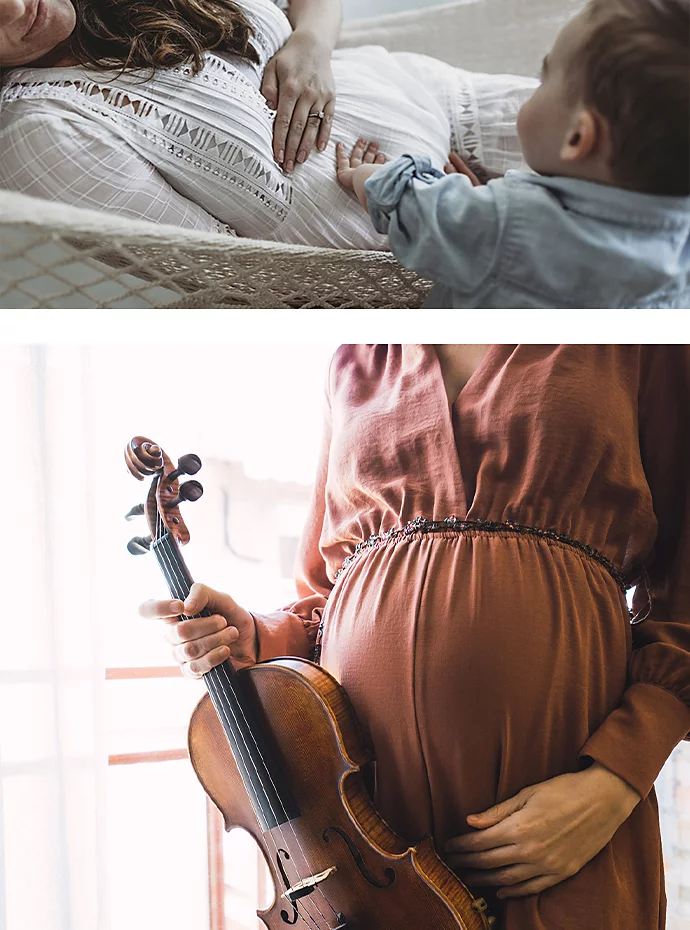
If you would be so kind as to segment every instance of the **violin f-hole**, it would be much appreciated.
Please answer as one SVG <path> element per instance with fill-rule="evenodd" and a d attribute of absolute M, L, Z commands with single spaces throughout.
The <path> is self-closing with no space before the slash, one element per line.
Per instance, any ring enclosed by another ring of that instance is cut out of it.
<path fill-rule="evenodd" d="M 322 837 L 326 843 L 330 842 L 329 833 L 332 832 L 337 833 L 345 842 L 355 862 L 361 873 L 368 883 L 377 888 L 387 888 L 391 886 L 395 880 L 395 869 L 388 867 L 383 870 L 387 880 L 383 882 L 377 880 L 369 870 L 358 848 L 355 843 L 344 829 L 337 827 L 330 827 L 323 830 Z"/>
<path fill-rule="evenodd" d="M 282 862 L 281 855 L 287 860 L 291 859 L 289 853 L 283 849 L 278 849 L 276 857 L 277 864 L 286 889 L 290 889 L 290 883 Z M 280 916 L 284 923 L 291 925 L 296 923 L 299 916 L 296 903 L 291 901 L 293 909 L 292 920 L 286 910 L 280 910 Z"/>

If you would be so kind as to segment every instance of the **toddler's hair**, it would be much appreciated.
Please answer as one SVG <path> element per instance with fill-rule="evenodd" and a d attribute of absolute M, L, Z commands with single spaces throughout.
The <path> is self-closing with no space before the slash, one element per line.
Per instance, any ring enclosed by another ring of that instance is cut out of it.
<path fill-rule="evenodd" d="M 690 0 L 591 0 L 584 14 L 589 25 L 585 39 L 570 63 L 570 94 L 600 113 L 609 123 L 612 141 L 611 170 L 616 184 L 642 192 L 675 195 L 690 195 Z"/>

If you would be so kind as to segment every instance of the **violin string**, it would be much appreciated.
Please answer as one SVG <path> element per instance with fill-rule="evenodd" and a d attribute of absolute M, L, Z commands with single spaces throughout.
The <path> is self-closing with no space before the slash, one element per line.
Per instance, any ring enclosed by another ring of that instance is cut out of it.
<path fill-rule="evenodd" d="M 252 730 L 247 720 L 242 704 L 238 700 L 237 705 L 244 721 L 246 728 L 250 735 L 258 756 L 263 764 L 270 781 L 302 856 L 305 866 L 311 871 L 307 857 L 294 826 L 291 824 L 272 776 L 270 769 L 262 755 Z M 159 550 L 166 561 L 169 568 L 170 583 L 174 582 L 178 589 L 178 595 L 184 602 L 186 581 L 182 570 L 175 563 L 175 556 L 179 556 L 176 550 L 171 534 L 168 533 L 168 542 L 170 546 L 170 553 L 166 552 L 164 541 Z M 237 725 L 237 718 L 227 698 L 227 694 L 221 680 L 216 685 L 214 693 L 218 700 L 218 689 L 225 698 L 227 708 L 232 713 L 236 730 L 249 754 L 250 759 L 252 759 L 251 751 Z M 287 847 L 283 830 L 269 797 L 266 795 L 271 813 L 278 826 L 283 844 Z M 338 917 L 337 913 L 321 888 L 314 889 L 327 904 L 334 916 Z M 158 507 L 157 510 L 158 536 L 161 540 L 165 529 Z M 218 668 L 219 674 L 224 676 L 231 690 L 232 688 L 227 669 L 223 662 Z M 328 921 L 315 899 L 311 899 L 319 914 L 328 926 Z M 306 902 L 303 902 L 307 915 L 317 927 L 318 925 L 306 907 Z M 298 865 L 293 861 L 298 880 L 302 880 Z M 260 784 L 261 778 L 254 762 L 254 769 Z M 278 856 L 279 851 L 272 834 L 270 834 Z M 212 678 L 204 676 L 208 685 L 212 682 Z M 225 721 L 230 725 L 229 719 L 224 712 Z M 222 701 L 217 702 L 222 708 Z M 249 775 L 245 765 L 245 773 Z"/>
<path fill-rule="evenodd" d="M 219 690 L 227 700 L 227 695 L 224 688 L 220 685 L 214 683 L 212 678 L 208 677 L 206 682 L 212 694 L 216 699 L 217 708 L 228 725 L 231 726 L 224 703 L 219 697 Z M 270 800 L 267 795 L 266 800 L 267 800 L 281 836 L 283 846 L 288 847 L 282 827 L 274 810 Z M 177 578 L 170 578 L 176 588 L 175 594 L 183 600 L 185 599 L 184 587 Z M 232 715 L 235 725 L 235 729 L 239 737 L 243 741 L 245 748 L 249 748 L 243 738 L 239 730 L 237 718 L 234 711 L 228 701 L 227 708 Z M 245 782 L 250 781 L 250 774 L 247 768 L 244 760 L 237 759 L 236 761 L 241 771 L 245 771 L 243 777 Z M 276 855 L 280 859 L 280 850 L 273 835 L 269 830 L 269 838 L 275 849 Z M 315 927 L 319 928 L 319 924 L 305 907 L 307 917 L 311 920 Z M 293 862 L 297 874 L 298 880 L 302 880 L 297 864 Z M 296 907 L 298 914 L 304 923 L 307 922 Z M 257 776 L 261 780 L 255 764 L 254 766 Z M 164 547 L 161 548 L 162 555 L 165 557 Z M 324 919 L 326 919 L 317 906 L 318 911 Z M 172 565 L 172 563 L 169 559 L 167 564 Z"/>
<path fill-rule="evenodd" d="M 173 560 L 166 551 L 165 542 L 165 535 L 167 531 L 158 511 L 157 516 L 157 538 L 161 544 L 155 551 L 163 563 L 162 567 L 174 596 L 184 601 L 186 596 L 184 578 L 181 578 L 175 570 Z M 205 677 L 205 681 L 215 701 L 217 711 L 221 714 L 228 726 L 230 726 L 230 721 L 225 711 L 224 702 L 219 699 L 218 690 L 214 685 L 213 679 Z M 244 782 L 250 782 L 250 774 L 245 761 L 241 756 L 235 760 Z M 228 707 L 235 721 L 235 729 L 240 739 L 244 740 L 237 725 L 237 721 L 232 707 Z M 275 848 L 276 856 L 280 858 L 279 848 L 273 836 L 269 831 L 269 838 Z M 283 845 L 287 847 L 281 826 L 279 825 Z M 278 819 L 271 807 L 271 812 L 277 823 Z M 301 880 L 301 875 L 297 877 Z M 187 619 L 186 615 L 182 616 Z"/>
<path fill-rule="evenodd" d="M 225 709 L 229 710 L 232 715 L 235 725 L 235 729 L 244 744 L 245 748 L 249 749 L 246 742 L 240 732 L 237 718 L 233 709 L 227 701 L 227 694 L 221 683 L 214 683 L 212 678 L 210 677 L 206 679 L 209 689 L 216 698 L 218 708 L 229 727 L 230 725 L 230 721 Z M 271 802 L 270 798 L 266 796 L 271 812 L 271 813 L 275 820 L 282 840 L 282 844 L 288 849 L 288 845 L 281 825 Z M 178 596 L 180 596 L 183 601 L 185 596 L 184 591 L 184 585 L 176 578 L 172 579 L 177 585 L 178 589 L 176 592 Z M 237 760 L 240 769 L 244 769 L 246 782 L 250 780 L 250 774 L 246 767 L 246 763 L 243 761 Z M 280 858 L 280 851 L 273 835 L 269 830 L 269 837 L 275 849 L 277 858 Z M 309 909 L 305 906 L 306 902 L 302 902 L 305 909 L 306 915 L 317 928 L 320 926 L 314 918 L 309 912 Z M 301 882 L 302 878 L 297 863 L 293 861 L 298 878 Z M 325 916 L 321 911 L 315 901 L 311 902 L 315 905 L 321 917 L 326 920 Z M 296 910 L 304 923 L 307 922 L 297 907 Z M 226 704 L 221 700 L 219 698 L 219 691 L 226 699 Z M 255 763 L 254 767 L 259 781 L 261 780 Z M 174 564 L 168 558 L 168 564 L 170 565 Z M 260 752 L 257 745 L 257 752 L 262 759 Z M 287 812 L 283 808 L 283 812 L 287 818 Z M 299 841 L 296 833 L 295 836 L 299 846 Z M 276 797 L 281 798 L 278 794 L 276 789 Z M 250 760 L 251 758 L 251 752 L 249 752 Z M 242 711 L 241 705 L 238 704 L 238 705 Z M 256 746 L 256 741 L 252 738 Z M 162 547 L 164 556 L 164 547 Z"/>
<path fill-rule="evenodd" d="M 310 872 L 311 870 L 307 857 L 299 838 L 298 834 L 290 820 L 287 821 L 291 829 L 305 865 Z M 337 912 L 321 888 L 317 886 L 314 890 L 321 896 L 333 913 L 337 918 Z M 268 765 L 266 765 L 266 770 L 272 785 L 278 797 L 280 798 L 277 788 L 274 782 Z M 230 680 L 224 664 L 219 668 L 230 685 Z M 328 920 L 319 907 L 315 899 L 313 902 L 319 912 L 320 916 L 325 920 Z M 247 723 L 243 708 L 239 704 L 241 713 Z M 257 745 L 257 751 L 262 759 L 260 750 Z M 254 740 L 255 746 L 256 741 Z"/>
<path fill-rule="evenodd" d="M 163 560 L 165 560 L 168 570 L 168 579 L 169 583 L 172 587 L 176 588 L 175 592 L 177 597 L 184 601 L 186 596 L 184 592 L 185 586 L 185 578 L 176 572 L 174 561 L 166 552 L 163 538 L 164 534 L 168 530 L 164 526 L 159 512 L 157 509 L 156 529 L 157 527 L 157 539 L 162 543 L 156 550 L 157 555 L 159 551 Z M 236 729 L 241 738 L 248 753 L 251 760 L 251 752 L 246 742 L 242 736 L 237 725 L 237 719 L 234 712 L 227 699 L 227 693 L 219 681 L 220 690 L 226 699 L 227 708 L 232 713 Z M 278 799 L 280 802 L 280 795 L 277 790 L 269 769 L 261 754 L 260 750 L 250 729 L 248 729 L 253 741 L 258 755 L 264 764 Z M 283 843 L 287 849 L 288 845 L 285 841 L 283 830 L 272 804 L 270 798 L 266 796 L 271 813 L 277 824 Z M 307 859 L 296 832 L 293 826 L 290 827 L 303 857 L 305 863 L 308 867 Z M 313 916 L 311 915 L 306 907 L 306 902 L 302 901 L 307 916 L 318 929 L 319 925 Z M 327 919 L 321 910 L 316 901 L 312 901 L 319 913 L 322 919 L 327 922 L 325 930 L 328 930 L 328 923 Z M 335 910 L 320 889 L 316 889 L 321 895 L 329 906 L 333 913 L 337 915 Z M 269 830 L 269 836 L 276 850 L 276 855 L 279 856 L 279 849 L 271 832 Z M 302 880 L 298 866 L 293 859 L 293 864 L 297 873 L 298 880 Z M 222 671 L 229 685 L 231 683 L 226 669 L 221 666 Z M 248 727 L 248 724 L 242 706 L 238 702 L 238 706 Z M 304 923 L 308 922 L 304 918 L 299 909 L 295 906 L 298 914 Z M 223 709 L 223 714 L 228 725 L 230 725 L 230 721 Z M 282 812 L 287 819 L 287 813 L 284 808 L 281 801 Z M 254 766 L 259 782 L 262 781 L 254 763 Z M 218 687 L 214 691 L 217 701 L 218 699 Z M 219 706 L 223 707 L 223 701 L 218 701 Z M 213 680 L 209 678 L 205 680 L 209 683 Z M 248 772 L 245 767 L 245 771 L 248 777 Z"/>
<path fill-rule="evenodd" d="M 167 562 L 169 586 L 178 588 L 177 596 L 184 601 L 187 582 L 181 567 L 177 576 L 174 556 L 177 557 L 179 568 L 179 557 L 172 535 L 168 531 L 163 521 L 160 509 L 160 496 L 156 494 L 158 506 L 156 508 L 156 540 L 162 543 L 160 547 L 155 550 L 156 554 L 161 553 L 162 560 Z M 275 785 L 269 768 L 262 756 L 253 733 L 246 718 L 242 705 L 238 700 L 238 705 L 257 752 L 258 756 L 261 760 L 270 779 L 277 797 L 283 809 L 283 814 L 287 817 L 280 795 Z M 285 841 L 284 833 L 272 805 L 270 798 L 266 796 L 272 815 L 275 820 L 287 852 L 288 845 Z M 294 826 L 287 820 L 289 824 L 303 858 L 305 864 L 309 869 L 309 863 Z M 321 889 L 317 887 L 314 889 L 324 900 L 338 921 L 339 915 Z M 221 692 L 226 699 L 228 709 L 232 712 L 237 726 L 237 721 L 222 683 L 218 682 Z M 312 900 L 321 917 L 326 923 L 324 930 L 331 930 L 327 919 L 321 910 L 316 900 Z M 302 906 L 305 910 L 308 918 L 318 930 L 319 925 L 309 912 L 306 906 L 307 902 L 302 899 Z M 303 923 L 308 923 L 295 902 L 292 907 Z M 251 753 L 242 733 L 237 728 L 237 732 L 249 754 L 249 758 L 253 761 Z M 173 559 L 166 552 L 164 535 L 167 535 Z M 271 831 L 269 831 L 270 839 L 276 850 L 276 855 L 279 856 L 279 850 Z M 293 865 L 299 880 L 302 880 L 297 863 L 292 859 Z M 222 671 L 229 685 L 230 679 L 226 668 L 221 664 Z M 159 484 L 163 478 L 164 465 L 160 472 Z M 229 720 L 224 713 L 225 719 L 229 727 Z M 207 684 L 212 680 L 205 676 Z M 218 688 L 214 692 L 218 700 Z M 257 770 L 257 776 L 261 784 L 261 778 Z M 223 706 L 219 700 L 219 707 Z M 256 762 L 254 766 L 256 771 Z"/>
<path fill-rule="evenodd" d="M 218 698 L 218 690 L 209 678 L 209 687 L 216 696 L 218 703 L 221 708 L 221 712 L 228 722 L 228 718 L 222 706 L 222 702 Z M 305 907 L 306 918 L 307 916 L 314 926 L 320 929 L 322 927 Z M 280 850 L 270 830 L 269 837 L 275 849 L 277 858 L 280 854 Z M 286 843 L 282 828 L 282 825 L 278 824 L 278 828 L 280 832 L 282 840 L 282 845 L 288 849 L 288 844 Z M 299 908 L 295 908 L 303 923 L 307 923 L 303 914 L 301 913 Z M 300 881 L 301 878 L 297 864 L 295 864 L 295 870 Z M 321 913 L 319 908 L 319 912 L 325 921 L 325 916 Z M 235 721 L 236 719 L 231 709 Z M 273 816 L 275 816 L 271 806 Z M 271 803 L 269 799 L 269 805 Z"/>

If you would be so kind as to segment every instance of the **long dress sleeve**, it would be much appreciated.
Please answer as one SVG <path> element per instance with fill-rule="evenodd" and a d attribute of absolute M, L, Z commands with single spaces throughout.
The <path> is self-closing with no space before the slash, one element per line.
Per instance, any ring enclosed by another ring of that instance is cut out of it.
<path fill-rule="evenodd" d="M 325 496 L 331 435 L 330 408 L 327 406 L 317 474 L 312 493 L 308 515 L 298 551 L 296 563 L 296 586 L 298 599 L 280 610 L 267 614 L 252 612 L 255 619 L 258 642 L 258 661 L 287 655 L 309 658 L 313 656 L 318 631 L 328 595 L 333 585 L 327 574 L 326 565 L 319 547 L 325 512 Z"/>
<path fill-rule="evenodd" d="M 643 584 L 634 593 L 633 612 L 650 610 L 645 620 L 632 626 L 632 651 L 628 668 L 628 684 L 621 705 L 609 715 L 587 741 L 580 754 L 596 760 L 626 780 L 645 798 L 665 762 L 679 741 L 690 737 L 690 345 L 652 346 L 643 347 L 639 404 L 640 444 L 643 464 L 652 496 L 658 531 L 649 568 L 649 606 Z"/>
<path fill-rule="evenodd" d="M 175 191 L 156 169 L 117 135 L 101 124 L 72 113 L 68 116 L 38 109 L 35 113 L 27 108 L 26 114 L 10 121 L 0 132 L 0 187 L 32 196 L 84 208 L 111 211 L 124 216 L 206 232 L 232 234 L 232 230 L 197 204 Z"/>

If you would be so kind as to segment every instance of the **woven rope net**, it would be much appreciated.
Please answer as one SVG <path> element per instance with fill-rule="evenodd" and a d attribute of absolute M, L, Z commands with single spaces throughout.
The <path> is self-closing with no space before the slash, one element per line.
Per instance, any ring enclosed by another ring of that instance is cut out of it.
<path fill-rule="evenodd" d="M 46 202 L 16 194 L 0 193 L 0 250 L 0 307 L 7 308 L 379 308 L 389 307 L 415 308 L 421 305 L 431 284 L 400 266 L 390 254 L 373 251 L 318 249 L 200 234 Z"/>

